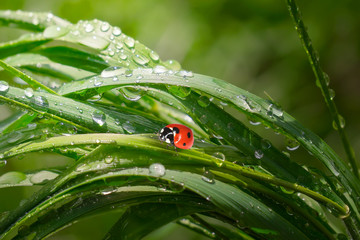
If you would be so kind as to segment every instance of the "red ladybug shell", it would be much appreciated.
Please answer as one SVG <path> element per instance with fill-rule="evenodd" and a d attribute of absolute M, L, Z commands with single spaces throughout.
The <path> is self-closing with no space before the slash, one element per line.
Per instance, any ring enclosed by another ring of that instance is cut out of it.
<path fill-rule="evenodd" d="M 165 141 L 174 145 L 175 147 L 183 149 L 190 149 L 192 146 L 194 142 L 194 138 L 193 133 L 191 129 L 181 124 L 169 124 L 160 131 L 160 140 Z"/>

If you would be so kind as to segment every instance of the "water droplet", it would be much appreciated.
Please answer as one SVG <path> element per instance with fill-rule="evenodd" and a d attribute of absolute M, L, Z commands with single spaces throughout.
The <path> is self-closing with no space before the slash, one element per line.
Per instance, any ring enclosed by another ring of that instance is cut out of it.
<path fill-rule="evenodd" d="M 249 123 L 254 126 L 260 125 L 261 123 L 262 122 L 255 120 L 253 117 L 249 116 L 248 117 Z"/>
<path fill-rule="evenodd" d="M 165 73 L 169 70 L 165 67 L 160 65 L 158 65 L 153 68 L 153 72 L 156 74 L 160 74 Z"/>
<path fill-rule="evenodd" d="M 324 71 L 323 75 L 324 73 L 324 79 L 326 86 L 329 86 L 330 82 L 330 77 L 329 79 L 328 73 L 327 75 Z"/>
<path fill-rule="evenodd" d="M 329 89 L 329 91 L 330 99 L 333 100 L 335 96 L 335 91 L 333 89 Z"/>
<path fill-rule="evenodd" d="M 166 86 L 170 93 L 171 93 L 178 97 L 183 99 L 187 97 L 191 92 L 191 88 L 190 87 L 186 87 L 173 85 L 168 85 Z"/>
<path fill-rule="evenodd" d="M 268 107 L 268 112 L 269 110 L 268 115 L 271 116 L 269 115 L 273 116 L 273 115 L 278 117 L 281 118 L 283 117 L 283 112 L 281 108 L 272 104 L 271 103 Z"/>
<path fill-rule="evenodd" d="M 107 156 L 107 158 L 106 156 L 104 160 L 106 164 L 111 164 L 113 162 L 114 158 L 111 156 Z"/>
<path fill-rule="evenodd" d="M 59 175 L 56 173 L 44 170 L 33 175 L 30 179 L 31 182 L 35 184 L 39 184 L 44 182 L 45 181 L 51 180 L 57 177 Z"/>
<path fill-rule="evenodd" d="M 339 120 L 340 124 L 340 128 L 344 128 L 345 126 L 345 119 L 340 115 L 338 115 Z M 333 123 L 333 128 L 336 130 L 340 129 L 338 127 L 338 126 L 334 120 Z"/>
<path fill-rule="evenodd" d="M 210 101 L 208 97 L 204 95 L 203 95 L 199 97 L 197 101 L 200 106 L 206 108 L 204 107 L 208 107 L 210 105 Z"/>
<path fill-rule="evenodd" d="M 45 38 L 57 38 L 62 36 L 68 33 L 69 31 L 69 30 L 65 28 L 60 26 L 53 25 L 48 27 L 44 30 L 43 34 Z"/>
<path fill-rule="evenodd" d="M 103 22 L 101 25 L 100 30 L 103 32 L 107 32 L 109 30 L 110 26 L 111 25 L 107 22 Z"/>
<path fill-rule="evenodd" d="M 105 69 L 101 72 L 101 77 L 114 77 L 118 75 L 124 75 L 125 73 L 128 69 L 126 68 L 121 67 L 117 66 L 112 66 L 110 67 L 109 67 Z M 116 81 L 118 80 L 116 77 Z"/>
<path fill-rule="evenodd" d="M 174 75 L 176 75 L 184 78 L 189 78 L 193 77 L 193 73 L 190 71 L 182 70 L 178 72 Z"/>
<path fill-rule="evenodd" d="M 213 173 L 206 169 L 205 170 L 201 178 L 202 178 L 202 180 L 208 183 L 213 184 L 215 183 L 214 177 Z"/>
<path fill-rule="evenodd" d="M 106 125 L 106 116 L 103 112 L 99 110 L 95 110 L 92 114 L 92 118 L 94 122 L 98 124 L 100 127 L 104 125 L 105 123 Z"/>
<path fill-rule="evenodd" d="M 224 154 L 220 152 L 216 152 L 213 154 L 211 155 L 219 160 L 220 161 L 217 161 L 215 162 L 218 167 L 221 167 L 224 163 L 226 158 Z"/>
<path fill-rule="evenodd" d="M 102 37 L 95 35 L 87 35 L 77 40 L 79 43 L 92 48 L 99 50 L 103 50 L 107 48 L 110 43 L 109 40 L 106 39 Z"/>
<path fill-rule="evenodd" d="M 161 177 L 165 175 L 166 170 L 164 166 L 162 164 L 158 163 L 154 163 L 149 166 L 149 172 L 151 176 L 156 177 Z"/>
<path fill-rule="evenodd" d="M 28 98 L 32 98 L 34 94 L 34 92 L 32 88 L 26 88 L 24 91 L 25 96 Z"/>
<path fill-rule="evenodd" d="M 114 27 L 112 33 L 114 36 L 120 36 L 122 32 L 120 28 L 118 27 Z"/>
<path fill-rule="evenodd" d="M 256 150 L 254 153 L 255 158 L 260 159 L 264 156 L 263 152 L 260 150 Z"/>
<path fill-rule="evenodd" d="M 132 87 L 124 87 L 119 89 L 120 93 L 128 100 L 133 101 L 137 101 L 141 98 L 144 93 L 140 88 Z"/>
<path fill-rule="evenodd" d="M 152 60 L 156 62 L 159 61 L 159 55 L 154 51 L 150 51 L 149 56 Z"/>
<path fill-rule="evenodd" d="M 184 183 L 178 183 L 173 180 L 171 180 L 169 184 L 170 189 L 175 192 L 179 193 L 183 191 L 184 191 L 185 187 Z"/>
<path fill-rule="evenodd" d="M 133 58 L 134 62 L 140 65 L 144 65 L 148 63 L 149 61 L 149 59 L 142 55 L 135 54 L 137 55 L 133 55 Z"/>
<path fill-rule="evenodd" d="M 89 33 L 93 31 L 94 30 L 94 26 L 90 23 L 86 23 L 88 24 L 85 24 L 85 32 Z"/>
<path fill-rule="evenodd" d="M 134 125 L 129 122 L 131 121 L 126 121 L 126 122 L 122 124 L 122 128 L 130 134 L 132 134 L 136 132 L 136 130 L 135 126 L 132 126 Z"/>
<path fill-rule="evenodd" d="M 9 85 L 8 83 L 4 81 L 0 81 L 0 94 L 2 95 L 7 93 L 9 89 Z"/>
<path fill-rule="evenodd" d="M 26 179 L 26 175 L 24 173 L 15 171 L 11 171 L 13 172 L 8 172 L 0 176 L 0 183 L 3 184 L 16 184 L 21 182 Z"/>
<path fill-rule="evenodd" d="M 97 87 L 101 86 L 103 84 L 103 80 L 98 78 L 95 78 L 94 81 L 94 86 Z"/>
<path fill-rule="evenodd" d="M 175 60 L 170 60 L 163 62 L 164 66 L 169 69 L 173 71 L 178 71 L 182 68 L 181 67 L 180 63 Z"/>
<path fill-rule="evenodd" d="M 38 106 L 42 108 L 46 108 L 49 107 L 49 104 L 46 98 L 42 96 L 35 96 L 32 100 L 33 103 Z"/>
<path fill-rule="evenodd" d="M 291 151 L 297 150 L 299 147 L 300 146 L 299 142 L 294 139 L 287 138 L 286 141 L 286 148 Z"/>
<path fill-rule="evenodd" d="M 135 40 L 132 38 L 130 37 L 128 37 L 124 39 L 124 41 L 125 45 L 129 48 L 133 48 L 135 45 Z"/>

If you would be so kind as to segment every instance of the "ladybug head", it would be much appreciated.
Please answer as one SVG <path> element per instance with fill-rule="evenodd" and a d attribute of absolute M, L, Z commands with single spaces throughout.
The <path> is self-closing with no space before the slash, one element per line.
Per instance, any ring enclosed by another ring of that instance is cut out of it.
<path fill-rule="evenodd" d="M 170 144 L 174 144 L 174 135 L 173 130 L 167 127 L 165 127 L 160 130 L 159 138 L 161 141 L 165 141 L 165 142 Z"/>

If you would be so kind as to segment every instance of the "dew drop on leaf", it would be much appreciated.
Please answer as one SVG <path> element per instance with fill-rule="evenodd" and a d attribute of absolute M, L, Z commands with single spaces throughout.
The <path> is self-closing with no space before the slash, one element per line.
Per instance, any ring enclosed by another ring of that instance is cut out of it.
<path fill-rule="evenodd" d="M 159 61 L 159 55 L 154 51 L 150 51 L 149 53 L 149 57 L 154 61 L 156 62 Z"/>
<path fill-rule="evenodd" d="M 219 160 L 215 162 L 218 167 L 221 167 L 224 163 L 226 158 L 224 154 L 220 152 L 216 152 L 213 154 L 211 155 Z"/>
<path fill-rule="evenodd" d="M 8 83 L 4 81 L 0 81 L 0 94 L 2 95 L 6 93 L 7 93 L 7 92 L 9 89 L 9 85 Z"/>
<path fill-rule="evenodd" d="M 111 164 L 113 162 L 114 158 L 111 156 L 107 156 L 107 158 L 106 156 L 104 160 L 106 164 Z"/>
<path fill-rule="evenodd" d="M 107 22 L 102 22 L 101 27 L 100 25 L 100 30 L 103 32 L 107 32 L 109 30 L 110 26 L 111 25 Z"/>
<path fill-rule="evenodd" d="M 105 69 L 101 72 L 101 77 L 114 77 L 118 75 L 122 75 L 126 73 L 125 72 L 129 69 L 117 66 L 112 66 L 110 67 L 109 67 Z M 116 81 L 118 80 L 116 77 Z"/>
<path fill-rule="evenodd" d="M 134 48 L 135 44 L 135 40 L 133 38 L 129 37 L 125 38 L 124 41 L 125 45 L 129 48 Z"/>
<path fill-rule="evenodd" d="M 43 34 L 45 38 L 55 38 L 60 37 L 68 33 L 69 31 L 69 30 L 65 28 L 60 26 L 53 25 L 48 27 L 44 30 Z"/>
<path fill-rule="evenodd" d="M 95 78 L 94 81 L 94 86 L 97 87 L 101 86 L 103 84 L 103 80 L 98 78 Z"/>
<path fill-rule="evenodd" d="M 186 78 L 190 78 L 194 76 L 192 72 L 191 71 L 181 70 L 179 71 L 174 75 L 176 75 L 182 77 L 186 79 Z"/>
<path fill-rule="evenodd" d="M 151 176 L 156 177 L 161 177 L 165 175 L 166 170 L 164 166 L 160 163 L 154 163 L 149 166 L 149 172 Z"/>
<path fill-rule="evenodd" d="M 210 101 L 208 97 L 204 95 L 203 95 L 199 97 L 197 101 L 197 104 L 198 102 L 199 106 L 204 107 L 204 108 L 209 106 L 210 105 Z"/>
<path fill-rule="evenodd" d="M 260 150 L 255 150 L 254 154 L 255 158 L 260 159 L 264 156 L 263 152 Z"/>
<path fill-rule="evenodd" d="M 215 182 L 213 173 L 206 169 L 205 170 L 201 178 L 204 181 L 211 184 L 214 184 Z"/>
<path fill-rule="evenodd" d="M 32 98 L 34 94 L 34 92 L 32 88 L 26 88 L 24 91 L 25 96 L 28 98 Z"/>
<path fill-rule="evenodd" d="M 99 110 L 95 110 L 92 114 L 92 120 L 96 123 L 101 127 L 102 126 L 106 123 L 106 116 L 103 112 Z"/>
<path fill-rule="evenodd" d="M 330 99 L 333 100 L 335 96 L 335 91 L 333 89 L 329 89 L 329 91 Z"/>
<path fill-rule="evenodd" d="M 13 172 L 8 172 L 0 176 L 0 184 L 16 184 L 21 182 L 26 179 L 26 175 L 23 173 L 22 172 L 12 171 Z M 1 165 L 1 161 L 0 163 Z"/>
<path fill-rule="evenodd" d="M 134 57 L 133 58 L 134 62 L 138 64 L 139 65 L 144 65 L 148 63 L 149 61 L 149 59 L 142 55 L 136 54 L 132 56 Z"/>
<path fill-rule="evenodd" d="M 178 97 L 183 99 L 188 96 L 191 92 L 191 88 L 190 87 L 186 87 L 173 85 L 168 85 L 166 86 L 169 92 Z"/>
<path fill-rule="evenodd" d="M 35 184 L 39 184 L 45 182 L 43 181 L 51 180 L 57 177 L 59 175 L 56 173 L 44 170 L 33 175 L 30 179 L 31 182 Z"/>
<path fill-rule="evenodd" d="M 173 71 L 179 71 L 181 68 L 181 66 L 179 62 L 175 60 L 168 60 L 163 63 L 165 67 Z"/>
<path fill-rule="evenodd" d="M 158 65 L 153 68 L 153 72 L 156 74 L 160 74 L 165 73 L 169 70 L 165 67 L 160 65 Z"/>
<path fill-rule="evenodd" d="M 85 36 L 79 39 L 78 40 L 79 43 L 92 48 L 99 50 L 103 50 L 108 47 L 108 46 L 110 43 L 108 40 L 102 37 L 95 35 L 87 35 L 89 36 Z"/>
<path fill-rule="evenodd" d="M 114 36 L 120 36 L 122 32 L 120 28 L 118 27 L 114 27 L 112 33 Z"/>
<path fill-rule="evenodd" d="M 90 23 L 86 23 L 88 24 L 85 24 L 85 32 L 89 33 L 93 31 L 94 30 L 94 26 Z"/>
<path fill-rule="evenodd" d="M 40 107 L 45 108 L 49 107 L 49 105 L 48 101 L 45 97 L 41 96 L 37 96 L 33 98 L 32 101 L 34 104 Z"/>
<path fill-rule="evenodd" d="M 119 89 L 120 92 L 123 96 L 125 98 L 128 100 L 133 101 L 137 101 L 142 97 L 143 93 L 144 92 L 140 89 L 135 88 L 137 87 L 124 87 Z"/>
<path fill-rule="evenodd" d="M 286 147 L 289 151 L 293 151 L 298 149 L 300 145 L 299 142 L 293 139 L 287 138 L 286 141 Z"/>
<path fill-rule="evenodd" d="M 173 180 L 171 180 L 169 184 L 170 189 L 175 192 L 179 193 L 183 191 L 184 191 L 185 187 L 184 183 L 178 183 Z"/>
<path fill-rule="evenodd" d="M 340 124 L 340 128 L 344 128 L 345 126 L 345 119 L 340 115 L 338 115 L 339 120 Z M 333 124 L 332 124 L 334 129 L 337 130 L 339 129 L 338 125 L 335 120 L 334 122 L 333 120 Z"/>

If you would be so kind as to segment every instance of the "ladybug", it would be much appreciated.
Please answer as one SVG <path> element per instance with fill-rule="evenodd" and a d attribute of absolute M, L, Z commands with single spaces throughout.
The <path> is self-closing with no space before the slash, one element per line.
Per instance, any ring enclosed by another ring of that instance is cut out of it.
<path fill-rule="evenodd" d="M 185 149 L 190 149 L 192 146 L 194 141 L 194 137 L 191 129 L 181 124 L 170 124 L 160 130 L 159 140 L 160 138 L 160 140 L 173 145 L 178 148 Z"/>

